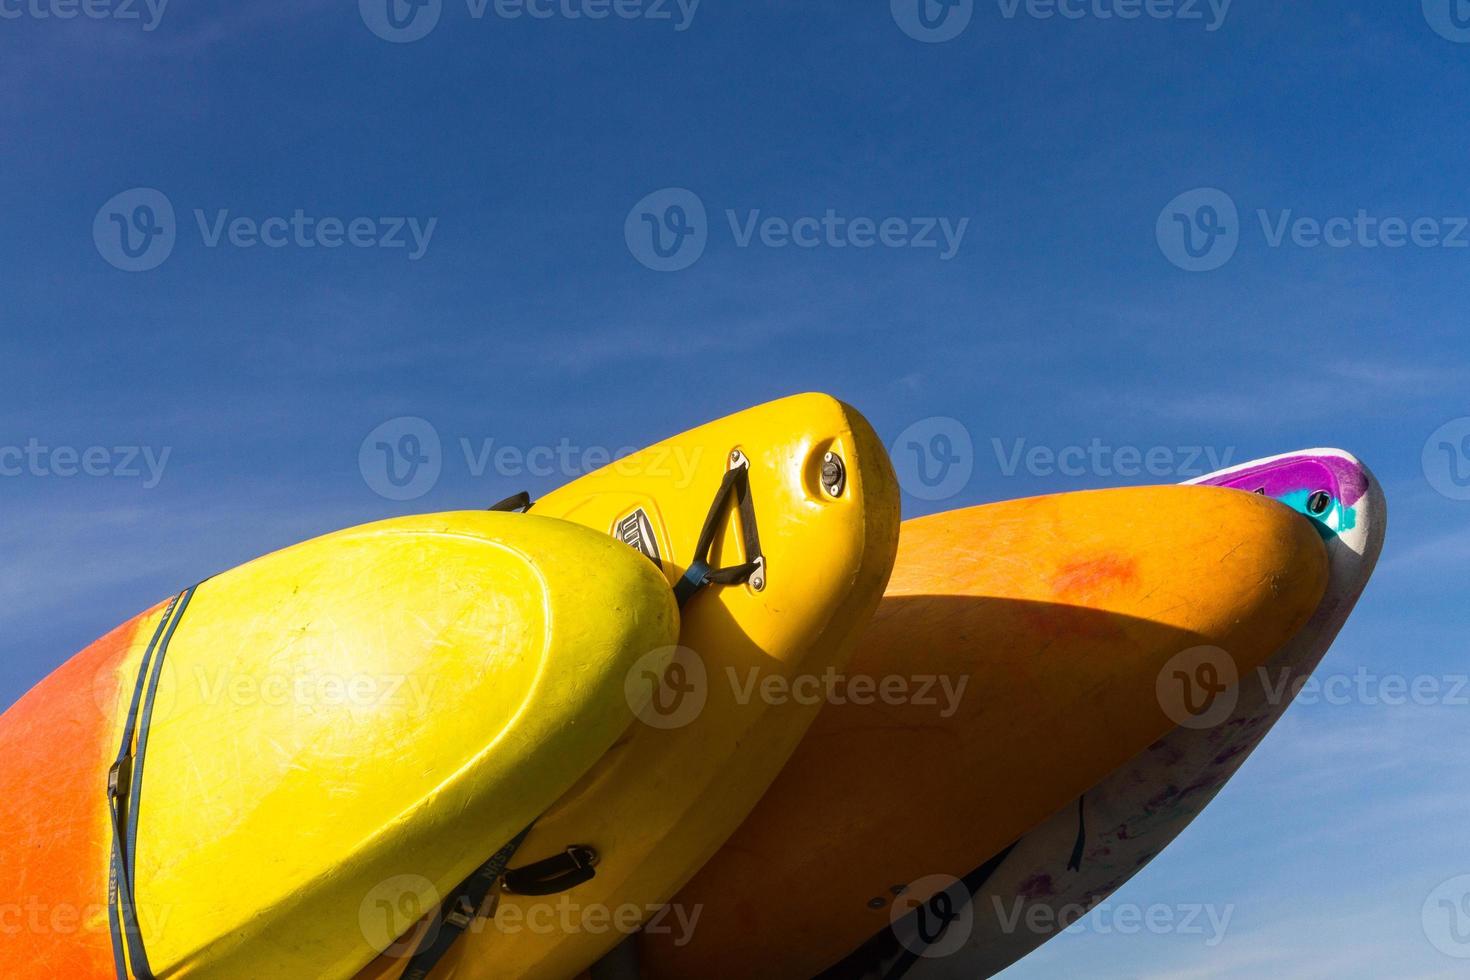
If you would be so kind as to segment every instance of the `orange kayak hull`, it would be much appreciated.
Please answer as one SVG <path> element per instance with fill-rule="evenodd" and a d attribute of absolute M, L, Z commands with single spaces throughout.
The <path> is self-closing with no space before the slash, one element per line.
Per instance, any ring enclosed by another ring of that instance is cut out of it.
<path fill-rule="evenodd" d="M 1166 683 L 1175 664 L 1198 665 L 1197 648 L 1219 648 L 1239 676 L 1263 663 L 1311 617 L 1328 581 L 1325 548 L 1307 519 L 1273 500 L 1233 490 L 1183 486 L 1096 491 L 1005 502 L 905 522 L 895 570 L 878 613 L 850 664 L 846 695 L 830 699 L 777 781 L 738 831 L 674 901 L 702 913 L 692 936 L 643 935 L 639 951 L 645 977 L 811 977 L 888 925 L 897 894 L 906 902 L 925 899 L 926 876 L 966 874 L 1180 723 Z"/>

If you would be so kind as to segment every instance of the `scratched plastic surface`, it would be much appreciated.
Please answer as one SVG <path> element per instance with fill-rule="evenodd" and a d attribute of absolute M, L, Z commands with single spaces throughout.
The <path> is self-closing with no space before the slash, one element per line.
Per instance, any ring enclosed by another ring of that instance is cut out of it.
<path fill-rule="evenodd" d="M 880 935 L 851 961 L 852 976 L 966 980 L 998 973 L 1055 935 L 1079 912 L 1105 900 L 1174 840 L 1219 793 L 1290 705 L 1295 686 L 1307 679 L 1329 649 L 1372 574 L 1385 534 L 1386 510 L 1383 494 L 1368 470 L 1350 454 L 1335 450 L 1312 450 L 1247 463 L 1200 479 L 1203 484 L 1229 487 L 1278 499 L 1308 516 L 1325 543 L 1330 563 L 1328 588 L 1311 621 L 1259 670 L 1243 676 L 1236 706 L 1221 722 L 1202 729 L 1182 727 L 1159 740 L 1080 799 L 1073 800 L 1023 838 L 987 880 L 952 886 L 947 900 L 952 911 L 971 904 L 967 939 L 957 950 L 944 950 L 944 930 L 929 929 L 932 945 L 921 940 L 916 915 Z M 1045 926 L 1040 929 L 1013 926 L 1018 912 Z M 1085 845 L 1079 862 L 1071 861 L 1080 833 Z"/>
<path fill-rule="evenodd" d="M 818 712 L 815 705 L 740 696 L 745 684 L 841 669 L 884 590 L 897 546 L 900 502 L 887 452 L 860 413 L 828 396 L 809 393 L 765 404 L 683 433 L 562 488 L 537 502 L 532 513 L 556 515 L 629 538 L 658 554 L 671 583 L 682 577 L 719 484 L 737 448 L 750 463 L 750 484 L 766 566 L 764 586 L 709 587 L 685 606 L 680 644 L 697 655 L 663 691 L 651 724 L 637 723 L 613 752 L 541 819 L 516 858 L 518 864 L 554 855 L 573 842 L 593 844 L 601 855 L 595 878 L 549 900 L 502 895 L 495 923 L 484 923 L 464 936 L 432 975 L 436 979 L 568 978 L 596 962 L 655 906 L 667 901 L 725 840 L 760 797 Z M 549 929 L 518 927 L 562 906 L 618 911 L 623 928 Z M 735 517 L 726 514 L 714 565 L 731 565 L 745 560 Z M 829 451 L 842 459 L 847 479 L 836 496 L 822 486 L 821 469 Z M 399 977 L 404 960 L 376 962 L 362 979 Z"/>
<path fill-rule="evenodd" d="M 893 890 L 944 869 L 972 869 L 1167 732 L 1174 724 L 1156 692 L 1161 670 L 1178 654 L 1208 644 L 1227 649 L 1242 672 L 1260 665 L 1313 614 L 1327 580 L 1323 541 L 1300 516 L 1276 501 L 1213 487 L 1159 487 L 1077 493 L 987 505 L 905 522 L 891 585 L 849 668 L 853 676 L 912 678 L 968 679 L 965 693 L 947 701 L 939 684 L 897 699 L 829 704 L 755 812 L 674 901 L 703 911 L 691 942 L 678 947 L 669 935 L 641 937 L 642 969 L 653 980 L 687 977 L 809 977 L 828 967 L 888 923 Z"/>
<path fill-rule="evenodd" d="M 640 657 L 675 642 L 679 619 L 665 580 L 645 559 L 609 538 L 569 523 L 525 515 L 459 513 L 390 520 L 328 535 L 255 560 L 200 584 L 178 623 L 161 670 L 138 808 L 137 897 L 143 941 L 156 975 L 172 977 L 283 978 L 351 976 L 387 941 L 379 907 L 397 908 L 454 885 L 544 809 L 603 755 L 634 718 L 623 679 Z M 105 789 L 143 656 L 162 613 L 160 606 L 118 629 L 73 658 L 1 716 L 0 902 L 41 909 L 43 927 L 0 930 L 7 977 L 114 977 L 107 897 L 111 833 Z"/>

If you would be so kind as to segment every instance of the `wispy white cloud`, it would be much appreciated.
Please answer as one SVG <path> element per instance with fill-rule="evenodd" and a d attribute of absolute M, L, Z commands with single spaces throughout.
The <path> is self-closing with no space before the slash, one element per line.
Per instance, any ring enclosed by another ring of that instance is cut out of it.
<path fill-rule="evenodd" d="M 1359 383 L 1371 388 L 1409 395 L 1428 395 L 1462 384 L 1467 373 L 1465 368 L 1434 363 L 1393 363 L 1371 360 L 1341 361 L 1328 364 L 1325 370 L 1341 379 Z"/>
<path fill-rule="evenodd" d="M 1340 386 L 1322 378 L 1303 373 L 1291 373 L 1255 379 L 1244 385 L 1145 390 L 1112 388 L 1095 392 L 1094 397 L 1116 414 L 1128 418 L 1157 417 L 1212 425 L 1254 425 L 1279 422 L 1285 415 L 1297 420 L 1328 418 L 1332 415 L 1341 396 Z"/>
<path fill-rule="evenodd" d="M 0 62 L 0 85 L 6 91 L 27 93 L 27 98 L 0 101 L 0 112 L 10 115 L 46 110 L 46 94 L 104 80 L 112 87 L 131 65 L 139 71 L 155 70 L 161 61 L 189 61 L 206 56 L 214 47 L 298 24 L 324 12 L 341 11 L 355 17 L 354 8 L 331 0 L 256 0 L 250 3 L 217 3 L 199 7 L 180 0 L 172 0 L 162 7 L 157 28 L 145 31 L 138 20 L 7 23 L 7 33 L 16 33 Z M 140 3 L 135 8 L 141 12 L 145 5 Z"/>
<path fill-rule="evenodd" d="M 1442 571 L 1449 568 L 1463 568 L 1470 563 L 1470 527 L 1454 527 L 1432 537 L 1420 540 L 1408 547 L 1395 551 L 1379 569 L 1391 576 L 1404 572 L 1415 572 Z"/>
<path fill-rule="evenodd" d="M 1461 838 L 1470 778 L 1459 763 L 1470 746 L 1470 707 L 1293 709 L 1223 794 L 1175 844 L 1111 900 L 1142 906 L 1205 901 L 1234 910 L 1224 941 L 1207 948 L 1199 935 L 1123 935 L 1096 929 L 1059 937 L 1001 976 L 1008 980 L 1029 980 L 1076 974 L 1076 964 L 1086 963 L 1088 977 L 1145 980 L 1314 980 L 1323 976 L 1360 980 L 1388 976 L 1430 980 L 1465 976 L 1460 964 L 1441 954 L 1427 938 L 1421 918 L 1422 905 L 1439 883 L 1470 870 Z"/>
<path fill-rule="evenodd" d="M 10 508 L 11 517 L 0 531 L 0 552 L 6 555 L 6 574 L 0 577 L 0 628 L 43 617 L 76 601 L 77 597 L 154 584 L 158 595 L 138 593 L 136 612 L 176 587 L 307 537 L 369 518 L 370 506 L 353 508 L 338 504 L 307 508 L 285 501 L 272 502 L 222 489 L 207 499 L 180 501 L 176 495 L 151 494 L 146 501 L 111 506 L 99 501 L 56 503 L 37 499 Z"/>

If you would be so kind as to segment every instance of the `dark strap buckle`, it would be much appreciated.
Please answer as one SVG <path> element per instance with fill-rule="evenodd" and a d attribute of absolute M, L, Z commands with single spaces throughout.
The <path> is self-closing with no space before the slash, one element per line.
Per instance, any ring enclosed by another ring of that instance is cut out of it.
<path fill-rule="evenodd" d="M 505 873 L 504 885 L 508 893 L 530 896 L 545 896 L 567 891 L 595 877 L 595 867 L 599 860 L 599 853 L 589 845 L 572 845 L 561 854 Z"/>
<path fill-rule="evenodd" d="M 444 921 L 461 930 L 467 929 L 476 917 L 476 909 L 464 896 L 460 896 L 454 908 L 446 911 L 444 915 Z"/>

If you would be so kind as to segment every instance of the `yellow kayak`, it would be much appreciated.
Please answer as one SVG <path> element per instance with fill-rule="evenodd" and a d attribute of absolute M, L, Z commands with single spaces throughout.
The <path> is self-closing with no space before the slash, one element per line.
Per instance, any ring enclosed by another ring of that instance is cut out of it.
<path fill-rule="evenodd" d="M 835 696 L 750 818 L 675 899 L 675 906 L 702 911 L 692 933 L 649 932 L 639 939 L 644 975 L 649 978 L 811 978 L 888 925 L 893 912 L 927 901 L 937 888 L 979 866 L 1177 725 L 1207 714 L 1239 677 L 1261 665 L 1310 618 L 1324 593 L 1328 569 L 1322 541 L 1308 520 L 1274 500 L 1233 490 L 1185 485 L 1078 493 L 998 503 L 905 522 L 892 583 Z"/>
<path fill-rule="evenodd" d="M 627 671 L 677 638 L 678 614 L 666 582 L 642 557 L 586 527 L 535 516 L 469 512 L 389 520 L 327 535 L 257 559 L 186 590 L 89 647 L 0 717 L 6 803 L 0 822 L 0 882 L 40 906 L 78 910 L 75 929 L 0 931 L 0 950 L 8 977 L 128 977 L 288 978 L 350 976 L 440 897 L 526 827 L 607 752 L 642 707 L 625 689 Z"/>
<path fill-rule="evenodd" d="M 629 682 L 659 695 L 614 749 L 540 819 L 515 860 L 546 861 L 577 844 L 598 855 L 594 875 L 552 895 L 500 893 L 496 913 L 469 926 L 429 975 L 439 980 L 575 977 L 656 913 L 740 823 L 780 769 L 819 710 L 814 703 L 769 703 L 750 691 L 841 666 L 884 591 L 897 545 L 899 502 L 888 454 L 859 413 L 828 396 L 807 394 L 770 403 L 694 429 L 588 475 L 536 502 L 531 513 L 566 518 L 615 536 L 648 556 L 684 596 L 679 656 L 669 674 L 646 670 Z M 408 958 L 424 941 L 424 929 L 407 938 L 397 958 L 384 957 L 363 978 L 402 976 Z M 698 579 L 706 566 L 748 575 L 721 576 L 690 594 L 691 567 Z M 737 484 L 719 507 L 715 491 Z"/>

